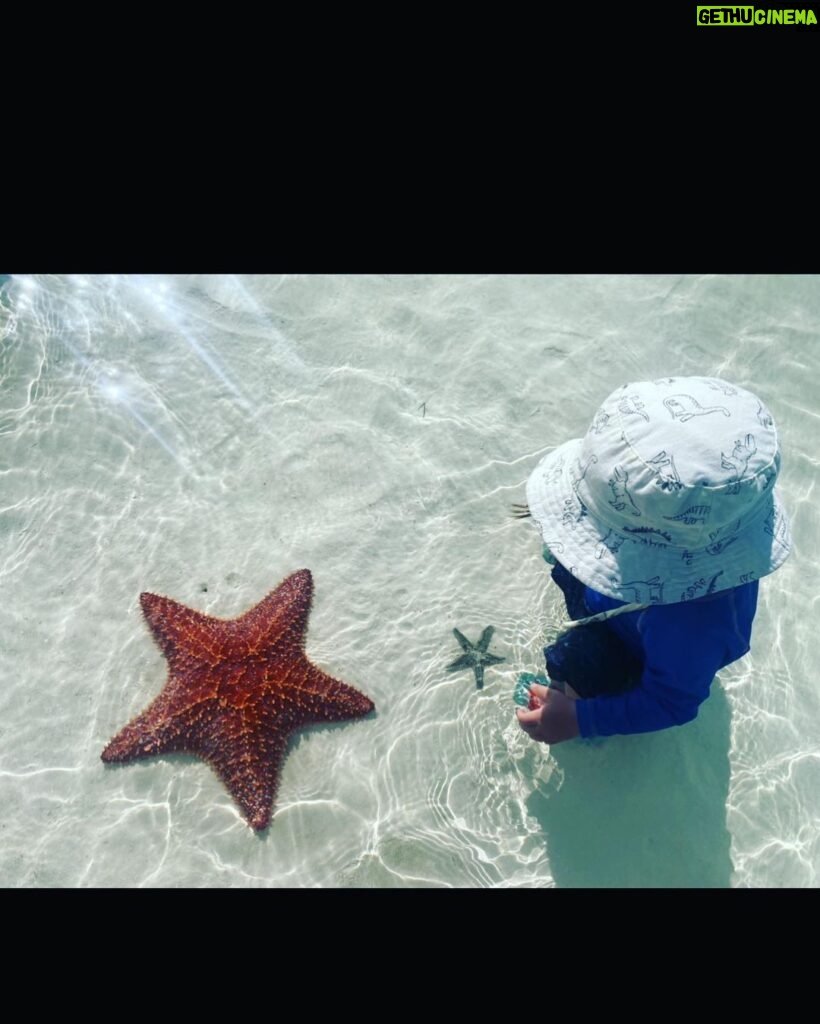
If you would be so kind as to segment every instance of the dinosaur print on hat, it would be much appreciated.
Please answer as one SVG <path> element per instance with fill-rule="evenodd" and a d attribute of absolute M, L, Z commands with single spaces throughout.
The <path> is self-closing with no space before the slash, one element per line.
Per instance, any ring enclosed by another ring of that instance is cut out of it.
<path fill-rule="evenodd" d="M 544 482 L 549 485 L 554 485 L 559 483 L 562 479 L 565 462 L 565 458 L 562 454 L 556 461 L 549 471 L 545 472 L 543 476 Z"/>
<path fill-rule="evenodd" d="M 629 476 L 628 472 L 620 466 L 616 466 L 613 475 L 608 482 L 612 495 L 608 502 L 616 511 L 624 511 L 629 506 L 630 513 L 635 516 L 640 516 L 641 512 L 635 503 L 627 487 L 627 483 Z"/>
<path fill-rule="evenodd" d="M 757 418 L 763 428 L 770 429 L 773 425 L 773 420 L 771 415 L 761 402 L 758 402 Z"/>
<path fill-rule="evenodd" d="M 714 592 L 719 578 L 723 573 L 723 569 L 712 576 L 708 583 L 705 577 L 700 578 L 681 592 L 680 601 L 685 601 L 692 600 L 709 595 Z"/>
<path fill-rule="evenodd" d="M 634 596 L 631 598 L 630 603 L 654 604 L 663 603 L 663 583 L 659 575 L 647 580 L 637 580 L 623 583 L 620 588 L 624 591 L 633 591 Z"/>
<path fill-rule="evenodd" d="M 580 485 L 584 479 L 591 465 L 597 464 L 599 458 L 595 455 L 590 455 L 584 464 L 580 459 L 576 460 L 576 466 L 578 475 L 574 477 L 571 482 L 572 489 L 577 493 Z"/>
<path fill-rule="evenodd" d="M 778 508 L 773 508 L 769 513 L 766 518 L 764 526 L 764 530 L 773 537 L 774 540 L 783 546 L 788 546 L 788 526 L 785 518 Z"/>
<path fill-rule="evenodd" d="M 596 558 L 600 560 L 603 557 L 606 550 L 615 555 L 627 539 L 617 533 L 611 528 L 601 541 L 596 551 Z"/>
<path fill-rule="evenodd" d="M 748 467 L 749 460 L 757 453 L 757 447 L 754 435 L 748 433 L 743 440 L 737 440 L 730 456 L 727 456 L 721 451 L 721 468 L 734 471 L 734 475 L 730 480 L 732 486 L 727 489 L 727 494 L 738 494 L 740 490 L 740 484 Z"/>
<path fill-rule="evenodd" d="M 682 422 L 686 422 L 697 416 L 707 415 L 714 412 L 721 412 L 727 417 L 731 416 L 730 411 L 722 406 L 703 407 L 693 396 L 684 393 L 664 398 L 663 403 L 674 419 L 678 419 Z"/>
<path fill-rule="evenodd" d="M 638 527 L 624 526 L 623 529 L 630 534 L 631 538 L 642 543 L 652 544 L 661 547 L 665 547 L 672 542 L 672 537 L 667 531 L 653 527 Z M 663 538 L 664 543 L 656 539 L 658 537 Z"/>
<path fill-rule="evenodd" d="M 712 390 L 719 391 L 725 395 L 730 396 L 737 395 L 737 389 L 723 381 L 717 380 L 710 380 L 705 383 Z"/>
<path fill-rule="evenodd" d="M 562 525 L 573 529 L 584 519 L 588 516 L 588 507 L 574 493 L 573 497 L 569 497 L 564 500 L 564 508 L 561 519 Z"/>
<path fill-rule="evenodd" d="M 619 411 L 623 414 L 636 414 L 640 416 L 648 423 L 650 418 L 645 410 L 645 406 L 642 400 L 636 396 L 632 395 L 628 395 L 623 397 L 618 405 Z"/>
<path fill-rule="evenodd" d="M 711 510 L 711 506 L 705 505 L 691 506 L 682 512 L 674 516 L 664 516 L 663 518 L 670 521 L 679 522 L 688 525 L 695 525 L 699 523 L 704 524 Z"/>
<path fill-rule="evenodd" d="M 668 491 L 679 491 L 683 486 L 675 465 L 673 457 L 664 450 L 648 460 L 648 464 L 657 470 L 657 476 L 656 481 L 663 490 Z"/>
<path fill-rule="evenodd" d="M 734 524 L 720 528 L 709 535 L 711 543 L 705 549 L 709 554 L 713 556 L 721 554 L 728 546 L 738 539 L 737 531 L 740 529 L 741 521 L 739 518 Z"/>

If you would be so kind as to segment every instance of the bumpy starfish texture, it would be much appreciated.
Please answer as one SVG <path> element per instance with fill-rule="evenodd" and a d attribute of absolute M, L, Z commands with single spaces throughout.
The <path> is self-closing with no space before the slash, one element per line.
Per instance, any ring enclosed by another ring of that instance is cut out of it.
<path fill-rule="evenodd" d="M 500 663 L 505 660 L 503 657 L 494 655 L 487 652 L 494 630 L 494 626 L 487 626 L 477 644 L 473 644 L 457 629 L 453 630 L 454 635 L 466 653 L 447 666 L 447 671 L 451 672 L 469 668 L 474 670 L 477 688 L 483 688 L 484 666 Z"/>
<path fill-rule="evenodd" d="M 143 613 L 171 669 L 165 688 L 151 705 L 113 738 L 101 754 L 104 762 L 125 762 L 165 753 L 189 752 L 208 762 L 222 779 L 250 825 L 259 832 L 269 824 L 280 769 L 290 734 L 306 725 L 361 717 L 373 710 L 373 702 L 356 689 L 329 676 L 309 662 L 303 648 L 313 588 L 310 570 L 301 570 L 288 577 L 262 601 L 236 620 L 212 618 L 165 597 L 143 592 L 140 598 Z"/>

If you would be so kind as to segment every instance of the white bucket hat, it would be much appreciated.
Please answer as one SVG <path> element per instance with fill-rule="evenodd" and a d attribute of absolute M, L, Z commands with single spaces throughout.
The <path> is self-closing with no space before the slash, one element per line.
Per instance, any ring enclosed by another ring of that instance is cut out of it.
<path fill-rule="evenodd" d="M 781 462 L 774 417 L 754 394 L 718 378 L 678 377 L 623 385 L 604 400 L 584 438 L 571 440 L 545 456 L 526 482 L 528 507 L 553 555 L 580 581 L 602 594 L 630 603 L 668 604 L 695 599 L 753 581 L 778 569 L 791 551 L 790 529 L 775 484 Z"/>

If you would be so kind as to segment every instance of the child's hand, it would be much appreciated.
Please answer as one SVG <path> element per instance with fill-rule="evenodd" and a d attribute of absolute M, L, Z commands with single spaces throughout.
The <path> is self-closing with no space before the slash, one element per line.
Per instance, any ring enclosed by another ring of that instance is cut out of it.
<path fill-rule="evenodd" d="M 529 687 L 531 695 L 530 704 L 531 710 L 516 709 L 516 715 L 522 728 L 534 740 L 554 744 L 579 736 L 579 730 L 574 701 L 558 690 L 533 683 Z"/>

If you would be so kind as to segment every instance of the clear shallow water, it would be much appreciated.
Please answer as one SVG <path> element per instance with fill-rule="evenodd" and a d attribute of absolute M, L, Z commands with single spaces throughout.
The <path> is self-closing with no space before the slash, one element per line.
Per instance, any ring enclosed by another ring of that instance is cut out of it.
<path fill-rule="evenodd" d="M 0 571 L 5 599 L 0 610 L 0 884 L 11 886 L 568 886 L 613 885 L 816 886 L 820 864 L 820 703 L 815 675 L 820 649 L 815 621 L 820 524 L 813 495 L 818 466 L 820 283 L 806 277 L 42 277 L 0 283 Z M 793 525 L 795 554 L 762 585 L 751 655 L 722 672 L 696 722 L 673 731 L 548 748 L 531 743 L 514 722 L 511 694 L 518 671 L 542 669 L 541 648 L 563 617 L 533 526 L 507 517 L 543 451 L 584 431 L 598 403 L 621 382 L 677 374 L 718 374 L 760 393 L 776 416 L 785 449 L 781 485 Z M 153 590 L 217 616 L 235 617 L 302 566 L 312 570 L 316 584 L 306 649 L 315 664 L 373 697 L 375 718 L 299 734 L 286 759 L 272 825 L 260 838 L 250 831 L 212 770 L 195 758 L 175 757 L 106 769 L 98 758 L 105 743 L 161 690 L 167 667 L 141 618 L 138 593 Z M 475 641 L 488 623 L 497 627 L 491 649 L 507 660 L 489 670 L 479 693 L 470 674 L 444 671 L 458 653 L 453 626 Z"/>

